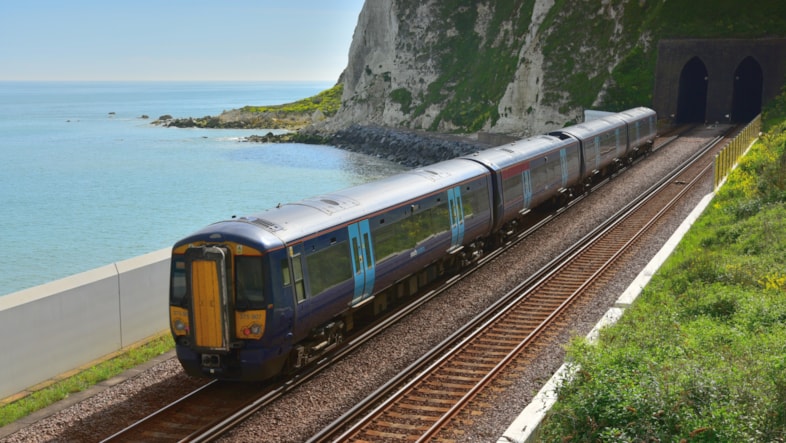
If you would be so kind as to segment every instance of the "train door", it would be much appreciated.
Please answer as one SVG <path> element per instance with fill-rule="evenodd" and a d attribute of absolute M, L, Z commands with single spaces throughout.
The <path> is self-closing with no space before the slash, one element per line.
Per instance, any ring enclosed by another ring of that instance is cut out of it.
<path fill-rule="evenodd" d="M 566 187 L 568 182 L 568 164 L 567 153 L 566 149 L 560 149 L 560 159 L 561 175 L 562 179 L 561 183 L 561 187 Z"/>
<path fill-rule="evenodd" d="M 616 157 L 619 158 L 623 157 L 625 153 L 625 150 L 627 146 L 620 143 L 621 139 L 621 132 L 620 128 L 616 128 L 618 129 L 615 129 L 615 142 L 616 146 L 615 147 Z"/>
<path fill-rule="evenodd" d="M 523 171 L 522 175 L 524 202 L 524 210 L 530 210 L 532 203 L 532 191 L 531 172 L 528 168 L 527 170 Z"/>
<path fill-rule="evenodd" d="M 290 272 L 290 282 L 295 299 L 296 313 L 296 327 L 295 338 L 299 340 L 312 326 L 312 313 L 313 307 L 311 302 L 310 304 L 308 289 L 305 279 L 304 254 L 304 245 L 300 243 L 288 247 L 289 261 L 291 265 Z"/>
<path fill-rule="evenodd" d="M 601 160 L 601 142 L 599 136 L 595 136 L 593 140 L 594 162 L 594 170 L 598 170 L 600 168 Z"/>
<path fill-rule="evenodd" d="M 464 216 L 463 205 L 461 195 L 461 186 L 457 186 L 454 188 L 448 189 L 448 194 L 449 212 L 451 228 L 451 248 L 455 248 L 462 245 L 464 233 Z"/>
<path fill-rule="evenodd" d="M 192 297 L 192 310 L 194 330 L 192 332 L 194 339 L 195 347 L 203 350 L 222 351 L 227 351 L 229 342 L 228 301 L 227 268 L 227 258 L 228 252 L 225 248 L 212 246 L 208 247 L 189 248 L 186 254 L 186 267 L 188 275 L 187 285 Z"/>
<path fill-rule="evenodd" d="M 375 278 L 375 264 L 369 224 L 369 220 L 365 220 L 348 226 L 350 247 L 354 279 L 355 283 L 354 296 L 352 302 L 353 306 L 372 294 Z"/>

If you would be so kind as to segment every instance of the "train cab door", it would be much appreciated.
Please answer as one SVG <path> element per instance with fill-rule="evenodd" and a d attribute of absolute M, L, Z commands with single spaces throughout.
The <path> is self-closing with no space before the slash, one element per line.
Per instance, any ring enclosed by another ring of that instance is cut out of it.
<path fill-rule="evenodd" d="M 531 171 L 528 169 L 522 172 L 522 181 L 524 201 L 524 205 L 523 210 L 527 210 L 531 209 L 533 192 L 532 191 Z"/>
<path fill-rule="evenodd" d="M 295 307 L 296 316 L 294 335 L 296 340 L 301 338 L 314 326 L 312 312 L 314 308 L 306 283 L 305 276 L 305 266 L 304 247 L 302 243 L 288 246 L 288 251 L 291 274 L 290 273 L 292 291 L 295 301 Z"/>
<path fill-rule="evenodd" d="M 454 188 L 448 189 L 448 197 L 451 232 L 451 249 L 461 246 L 463 242 L 464 230 L 464 216 L 463 205 L 461 195 L 461 186 L 457 186 Z"/>
<path fill-rule="evenodd" d="M 348 226 L 350 249 L 355 286 L 352 305 L 355 305 L 371 295 L 375 280 L 375 263 L 370 228 L 368 219 Z"/>
<path fill-rule="evenodd" d="M 187 287 L 191 295 L 193 323 L 196 326 L 192 332 L 195 345 L 198 349 L 214 351 L 228 351 L 230 325 L 228 319 L 227 250 L 221 247 L 209 246 L 192 248 L 186 252 Z"/>

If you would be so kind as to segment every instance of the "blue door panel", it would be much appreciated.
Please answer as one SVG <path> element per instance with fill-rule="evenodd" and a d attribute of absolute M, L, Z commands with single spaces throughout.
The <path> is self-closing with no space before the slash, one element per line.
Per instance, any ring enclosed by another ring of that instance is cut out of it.
<path fill-rule="evenodd" d="M 460 186 L 448 189 L 449 213 L 451 229 L 451 248 L 453 248 L 463 244 L 464 228 L 464 218 L 463 205 L 461 195 L 461 190 Z"/>
<path fill-rule="evenodd" d="M 373 244 L 370 231 L 369 220 L 362 220 L 364 221 L 349 225 L 348 229 L 353 272 L 355 285 L 354 294 L 352 301 L 353 305 L 358 303 L 372 294 L 375 280 L 375 267 L 373 249 Z"/>

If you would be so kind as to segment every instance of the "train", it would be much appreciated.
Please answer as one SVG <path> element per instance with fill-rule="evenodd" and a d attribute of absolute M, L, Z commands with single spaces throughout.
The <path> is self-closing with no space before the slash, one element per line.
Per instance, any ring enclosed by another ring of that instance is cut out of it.
<path fill-rule="evenodd" d="M 280 205 L 262 212 L 216 222 L 178 241 L 172 246 L 169 304 L 170 327 L 178 360 L 188 375 L 227 380 L 258 381 L 297 371 L 336 348 L 352 333 L 440 278 L 457 272 L 520 231 L 529 212 L 546 204 L 563 205 L 651 150 L 657 131 L 657 115 L 652 109 L 640 107 L 409 171 L 340 191 Z"/>

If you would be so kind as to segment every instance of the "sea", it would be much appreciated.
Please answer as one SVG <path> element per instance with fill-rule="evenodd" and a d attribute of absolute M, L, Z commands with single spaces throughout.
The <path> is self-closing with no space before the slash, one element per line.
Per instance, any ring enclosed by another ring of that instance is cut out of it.
<path fill-rule="evenodd" d="M 329 82 L 0 82 L 0 296 L 171 246 L 177 240 L 213 222 L 257 212 L 283 203 L 337 190 L 400 172 L 404 168 L 385 160 L 321 145 L 248 143 L 241 141 L 244 137 L 282 131 L 262 129 L 244 130 L 167 128 L 150 124 L 160 116 L 199 117 L 245 106 L 281 104 L 309 97 L 334 85 Z"/>

